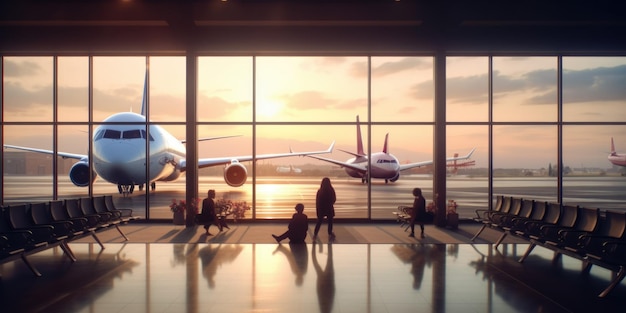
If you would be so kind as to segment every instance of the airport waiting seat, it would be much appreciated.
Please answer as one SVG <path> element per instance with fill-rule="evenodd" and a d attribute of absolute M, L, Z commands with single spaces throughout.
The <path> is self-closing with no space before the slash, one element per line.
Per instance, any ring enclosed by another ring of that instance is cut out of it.
<path fill-rule="evenodd" d="M 30 204 L 21 204 L 23 205 L 9 206 L 8 210 L 9 223 L 14 230 L 27 230 L 31 232 L 36 241 L 47 242 L 49 246 L 60 246 L 70 260 L 74 261 L 76 260 L 73 253 L 67 244 L 68 235 L 63 233 L 63 229 L 55 232 L 55 227 L 49 224 L 43 225 L 38 225 L 33 221 L 31 211 Z"/>
<path fill-rule="evenodd" d="M 96 215 L 100 217 L 100 222 L 102 226 L 106 228 L 112 226 L 116 228 L 116 229 L 122 236 L 128 242 L 128 238 L 122 231 L 119 227 L 121 220 L 115 218 L 113 212 L 98 212 L 95 207 L 94 202 L 94 197 L 85 197 L 80 199 L 80 204 L 82 212 L 86 215 Z"/>
<path fill-rule="evenodd" d="M 508 213 L 511 207 L 512 201 L 512 197 L 504 196 L 501 201 L 501 205 L 498 206 L 498 202 L 496 203 L 496 207 L 492 210 L 476 210 L 476 214 L 480 217 L 480 221 L 482 225 L 475 235 L 471 239 L 473 242 L 485 229 L 493 224 L 492 217 L 497 214 Z"/>
<path fill-rule="evenodd" d="M 119 209 L 115 206 L 112 195 L 105 195 L 104 198 L 107 211 L 112 213 L 120 219 L 125 222 L 127 222 L 138 219 L 142 219 L 141 218 L 140 216 L 134 216 L 133 214 L 133 210 L 131 209 Z"/>
<path fill-rule="evenodd" d="M 94 231 L 104 227 L 109 226 L 101 223 L 101 219 L 99 215 L 95 214 L 88 215 L 84 214 L 80 206 L 80 199 L 65 199 L 64 202 L 65 209 L 67 213 L 70 218 L 83 218 L 87 220 L 87 224 L 90 230 Z"/>
<path fill-rule="evenodd" d="M 80 203 L 80 208 L 84 215 L 94 215 L 99 216 L 100 223 L 105 227 L 112 223 L 117 223 L 117 220 L 112 218 L 112 213 L 108 212 L 98 212 L 94 205 L 94 197 L 83 197 L 79 199 Z"/>
<path fill-rule="evenodd" d="M 617 242 L 626 240 L 626 213 L 607 210 L 604 213 L 604 217 L 601 221 L 596 232 L 584 234 L 579 236 L 579 242 L 576 249 L 572 248 L 568 248 L 569 250 L 577 252 L 593 258 L 597 258 L 603 254 L 605 248 L 604 245 L 607 242 Z"/>
<path fill-rule="evenodd" d="M 32 221 L 36 225 L 50 225 L 54 227 L 54 234 L 57 236 L 64 236 L 70 238 L 78 235 L 73 232 L 72 223 L 69 221 L 55 221 L 52 216 L 50 211 L 50 207 L 48 203 L 39 202 L 37 203 L 32 203 L 30 207 L 30 212 Z"/>
<path fill-rule="evenodd" d="M 505 196 L 501 195 L 497 195 L 499 196 L 496 196 L 496 202 L 493 208 L 491 209 L 479 209 L 475 210 L 476 215 L 477 216 L 472 219 L 475 221 L 481 223 L 485 220 L 486 216 L 491 212 L 500 212 L 502 209 Z"/>
<path fill-rule="evenodd" d="M 515 226 L 522 221 L 528 220 L 531 216 L 535 207 L 535 201 L 526 199 L 520 199 L 519 209 L 517 215 L 508 215 L 503 217 L 498 227 L 502 230 L 502 234 L 500 238 L 496 241 L 494 247 L 497 249 L 499 245 L 507 236 Z"/>
<path fill-rule="evenodd" d="M 592 208 L 580 207 L 576 223 L 573 227 L 558 229 L 556 234 L 553 230 L 548 228 L 543 232 L 546 236 L 545 243 L 556 247 L 563 248 L 567 246 L 576 247 L 578 244 L 580 235 L 594 233 L 600 223 L 600 210 L 597 208 Z"/>
<path fill-rule="evenodd" d="M 66 203 L 69 201 L 74 203 L 76 207 L 79 200 L 75 199 L 70 199 L 66 200 L 54 200 L 49 203 L 51 215 L 55 221 L 72 221 L 72 229 L 75 235 L 88 234 L 92 236 L 101 247 L 104 250 L 104 246 L 100 240 L 97 236 L 95 232 L 97 228 L 90 226 L 88 219 L 83 217 L 71 217 L 66 207 Z"/>
<path fill-rule="evenodd" d="M 31 232 L 27 230 L 14 230 L 12 229 L 8 220 L 8 214 L 5 207 L 0 207 L 0 237 L 2 237 L 0 250 L 0 264 L 20 258 L 28 268 L 32 271 L 34 275 L 38 277 L 42 275 L 32 264 L 27 258 L 27 254 L 35 253 L 44 249 L 47 247 L 48 243 L 44 241 L 36 241 Z"/>

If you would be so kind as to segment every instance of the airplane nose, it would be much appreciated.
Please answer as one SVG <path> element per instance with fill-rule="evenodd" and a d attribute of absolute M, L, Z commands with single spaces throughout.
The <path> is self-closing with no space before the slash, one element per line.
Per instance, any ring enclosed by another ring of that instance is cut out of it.
<path fill-rule="evenodd" d="M 124 165 L 139 161 L 145 159 L 145 147 L 138 144 L 132 144 L 124 142 L 115 142 L 104 145 L 96 150 L 94 146 L 95 156 L 95 157 L 104 163 Z"/>
<path fill-rule="evenodd" d="M 142 182 L 145 175 L 145 147 L 140 144 L 133 144 L 117 141 L 119 142 L 100 143 L 94 146 L 94 166 L 98 175 L 110 182 L 120 184 L 133 184 Z"/>

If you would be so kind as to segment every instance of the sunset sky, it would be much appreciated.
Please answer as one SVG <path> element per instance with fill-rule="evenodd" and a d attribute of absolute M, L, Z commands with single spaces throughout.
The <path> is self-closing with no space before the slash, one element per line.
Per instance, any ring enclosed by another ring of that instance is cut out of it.
<path fill-rule="evenodd" d="M 433 121 L 433 57 L 371 57 L 371 116 L 368 116 L 368 57 L 256 57 L 200 57 L 198 63 L 198 122 L 252 122 L 252 103 L 256 95 L 256 120 L 261 123 L 286 122 L 305 125 L 262 125 L 257 127 L 257 153 L 287 152 L 290 147 L 296 150 L 322 150 L 335 140 L 338 148 L 353 151 L 355 147 L 355 119 L 358 114 L 362 122 L 388 123 L 407 122 L 429 123 Z M 494 121 L 516 123 L 494 126 L 494 167 L 537 168 L 556 162 L 557 127 L 557 57 L 494 57 Z M 564 57 L 563 97 L 564 105 L 563 118 L 565 122 L 625 122 L 626 115 L 626 58 L 610 57 Z M 44 122 L 52 120 L 52 57 L 4 57 L 4 122 Z M 140 112 L 146 64 L 145 57 L 94 57 L 93 79 L 94 91 L 94 122 L 101 121 L 113 113 L 130 110 Z M 449 122 L 483 123 L 488 121 L 488 57 L 449 57 L 447 64 L 447 117 Z M 87 153 L 87 127 L 70 123 L 88 121 L 88 57 L 59 57 L 59 121 L 69 123 L 60 127 L 60 150 L 77 153 Z M 185 103 L 185 57 L 150 57 L 150 119 L 155 122 L 178 123 L 164 126 L 178 138 L 184 139 Z M 611 137 L 615 137 L 617 147 L 626 153 L 626 125 L 595 126 L 565 125 L 564 130 L 564 149 L 565 165 L 610 168 L 607 157 Z M 431 125 L 375 125 L 371 127 L 372 152 L 381 151 L 386 132 L 390 134 L 390 150 L 402 162 L 432 160 L 433 133 Z M 243 125 L 199 125 L 198 137 L 239 135 L 243 137 L 200 143 L 200 157 L 251 154 L 252 127 Z M 486 125 L 452 125 L 447 130 L 448 155 L 464 154 L 476 146 L 475 158 L 478 167 L 487 167 L 488 129 Z M 19 126 L 7 125 L 3 134 L 5 143 L 51 149 L 51 128 L 47 126 Z M 345 160 L 350 156 L 335 149 L 331 157 Z M 342 125 L 306 125 L 317 122 L 336 122 Z M 283 161 L 287 163 L 318 162 L 306 159 Z M 361 128 L 367 148 L 368 132 L 364 124 Z M 539 121 L 547 125 L 525 125 Z"/>

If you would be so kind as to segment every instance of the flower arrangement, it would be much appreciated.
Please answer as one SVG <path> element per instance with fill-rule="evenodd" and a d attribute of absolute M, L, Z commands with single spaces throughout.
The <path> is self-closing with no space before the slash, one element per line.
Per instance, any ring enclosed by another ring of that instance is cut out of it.
<path fill-rule="evenodd" d="M 177 200 L 176 199 L 172 199 L 172 203 L 170 205 L 170 210 L 175 213 L 187 211 L 188 205 L 185 200 L 181 200 L 177 202 Z M 199 200 L 197 199 L 192 199 L 192 200 L 189 205 L 189 209 L 190 208 L 196 213 L 198 213 L 198 204 Z"/>
<path fill-rule="evenodd" d="M 455 200 L 448 200 L 447 211 L 448 214 L 456 214 L 457 208 L 457 204 Z"/>
<path fill-rule="evenodd" d="M 427 204 L 426 211 L 434 214 L 435 212 L 436 214 L 436 206 L 434 202 L 435 201 L 431 201 Z"/>
<path fill-rule="evenodd" d="M 234 201 L 227 199 L 217 199 L 215 203 L 216 211 L 216 215 L 225 217 L 227 216 L 231 216 L 235 222 L 239 219 L 245 218 L 245 212 L 251 209 L 249 205 L 248 205 L 246 201 Z"/>

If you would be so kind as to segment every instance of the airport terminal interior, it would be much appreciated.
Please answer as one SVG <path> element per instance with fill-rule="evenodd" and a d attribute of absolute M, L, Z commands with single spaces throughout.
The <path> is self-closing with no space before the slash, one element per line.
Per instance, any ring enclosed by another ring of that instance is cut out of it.
<path fill-rule="evenodd" d="M 162 0 L 26 1 L 0 3 L 1 130 L 0 311 L 7 312 L 621 312 L 626 305 L 626 160 L 626 41 L 625 5 L 613 1 L 529 2 L 386 0 L 198 0 L 186 1 Z M 325 219 L 316 237 L 316 193 L 323 177 L 330 177 L 336 193 L 332 234 Z M 296 203 L 303 203 L 310 222 L 305 244 L 278 243 L 271 235 L 285 233 Z M 209 227 L 210 236 L 194 218 L 209 190 L 217 190 L 216 206 L 230 228 Z M 410 237 L 409 213 L 415 188 L 421 188 L 430 217 L 423 236 Z M 108 219 L 79 230 L 74 225 L 91 223 L 90 209 Z"/>

